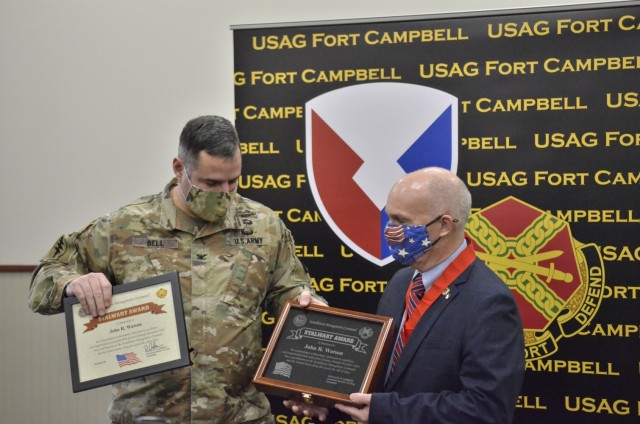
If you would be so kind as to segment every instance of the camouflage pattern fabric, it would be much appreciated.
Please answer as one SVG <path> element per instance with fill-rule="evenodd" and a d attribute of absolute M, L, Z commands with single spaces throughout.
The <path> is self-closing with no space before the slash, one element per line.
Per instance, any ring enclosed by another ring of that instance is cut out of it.
<path fill-rule="evenodd" d="M 286 300 L 296 298 L 304 289 L 311 290 L 308 273 L 296 256 L 291 234 L 273 211 L 258 203 L 239 196 L 230 205 L 226 218 L 215 223 L 196 222 L 173 205 L 169 192 L 177 183 L 174 178 L 161 193 L 141 198 L 113 213 L 96 220 L 80 231 L 60 238 L 42 260 L 32 279 L 29 296 L 29 306 L 35 313 L 50 314 L 62 312 L 62 299 L 65 286 L 79 276 L 91 272 L 102 272 L 115 286 L 175 271 L 179 272 L 192 366 L 115 384 L 108 414 L 113 423 L 132 423 L 136 416 L 149 415 L 168 417 L 175 423 L 273 423 L 268 400 L 250 384 L 262 354 L 261 317 L 263 300 L 269 312 L 277 315 Z"/>

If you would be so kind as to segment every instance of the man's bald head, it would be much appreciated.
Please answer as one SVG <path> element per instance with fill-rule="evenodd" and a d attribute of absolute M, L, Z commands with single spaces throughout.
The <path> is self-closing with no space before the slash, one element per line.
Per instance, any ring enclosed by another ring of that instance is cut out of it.
<path fill-rule="evenodd" d="M 402 198 L 405 202 L 409 202 L 415 212 L 421 211 L 429 216 L 433 217 L 443 214 L 449 214 L 455 219 L 464 224 L 468 218 L 471 208 L 471 194 L 462 180 L 453 173 L 446 169 L 437 167 L 428 167 L 408 174 L 396 182 L 389 193 L 389 200 Z"/>
<path fill-rule="evenodd" d="M 465 226 L 471 207 L 471 195 L 463 181 L 450 171 L 442 168 L 429 167 L 408 174 L 396 182 L 390 191 L 387 200 L 386 211 L 389 217 L 389 222 L 393 224 L 413 226 L 426 226 L 428 237 L 433 242 L 427 253 L 419 257 L 410 265 L 421 271 L 429 269 L 440 263 L 452 254 L 463 243 Z"/>

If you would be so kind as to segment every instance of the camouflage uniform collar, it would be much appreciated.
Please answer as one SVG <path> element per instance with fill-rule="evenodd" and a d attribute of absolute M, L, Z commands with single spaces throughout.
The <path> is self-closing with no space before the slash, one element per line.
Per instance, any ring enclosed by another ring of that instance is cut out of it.
<path fill-rule="evenodd" d="M 214 224 L 208 223 L 204 221 L 194 219 L 176 206 L 171 197 L 171 190 L 179 184 L 175 176 L 166 186 L 162 194 L 162 207 L 161 219 L 162 225 L 171 230 L 175 229 L 187 232 L 201 236 L 210 234 L 227 229 L 240 229 L 245 226 L 242 221 L 238 216 L 238 202 L 231 202 L 225 218 L 219 222 Z"/>

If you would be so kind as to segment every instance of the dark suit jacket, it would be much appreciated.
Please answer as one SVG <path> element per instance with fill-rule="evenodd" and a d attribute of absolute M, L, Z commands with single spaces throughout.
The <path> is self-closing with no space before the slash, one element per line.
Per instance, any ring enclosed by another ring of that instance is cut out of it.
<path fill-rule="evenodd" d="M 524 375 L 524 348 L 522 323 L 517 305 L 509 289 L 484 263 L 477 259 L 450 285 L 450 299 L 440 296 L 424 314 L 407 343 L 405 350 L 399 359 L 396 368 L 385 384 L 383 393 L 374 393 L 370 407 L 370 424 L 487 423 L 498 424 L 511 422 Z M 394 275 L 387 286 L 378 306 L 378 314 L 392 317 L 399 327 L 405 307 L 405 297 L 414 269 L 404 267 Z"/>

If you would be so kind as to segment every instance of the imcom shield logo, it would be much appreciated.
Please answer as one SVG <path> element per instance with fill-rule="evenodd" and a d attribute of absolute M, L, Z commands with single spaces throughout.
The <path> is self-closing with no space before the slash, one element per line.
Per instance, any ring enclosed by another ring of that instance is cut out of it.
<path fill-rule="evenodd" d="M 573 238 L 568 223 L 515 198 L 509 197 L 471 216 L 467 224 L 467 231 L 474 244 L 477 256 L 496 272 L 511 290 L 518 303 L 523 320 L 526 352 L 526 359 L 530 361 L 552 356 L 558 349 L 558 342 L 565 337 L 573 337 L 590 323 L 600 307 L 605 282 L 602 258 L 596 245 L 581 243 Z"/>
<path fill-rule="evenodd" d="M 456 172 L 458 159 L 457 138 L 457 98 L 445 92 L 424 86 L 401 83 L 369 83 L 342 88 L 326 93 L 306 102 L 306 165 L 309 182 L 315 201 L 324 219 L 342 242 L 359 255 L 373 263 L 382 266 L 393 261 L 383 236 L 383 231 L 388 219 L 384 210 L 387 195 L 393 183 L 406 174 L 427 166 L 439 166 Z"/>

